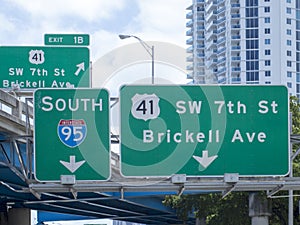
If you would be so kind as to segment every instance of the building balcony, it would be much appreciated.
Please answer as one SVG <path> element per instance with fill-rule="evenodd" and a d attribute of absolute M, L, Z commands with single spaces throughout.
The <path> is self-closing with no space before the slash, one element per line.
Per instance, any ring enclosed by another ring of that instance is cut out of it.
<path fill-rule="evenodd" d="M 185 50 L 187 51 L 185 52 L 189 53 L 193 53 L 194 49 L 194 48 L 195 47 L 191 46 Z"/>
<path fill-rule="evenodd" d="M 241 28 L 240 24 L 232 24 L 231 27 L 233 29 L 240 29 Z"/>
<path fill-rule="evenodd" d="M 220 28 L 217 30 L 217 34 L 219 34 L 225 31 L 226 29 L 226 27 L 221 27 L 223 28 Z"/>
<path fill-rule="evenodd" d="M 199 62 L 196 64 L 197 68 L 203 68 L 205 65 L 204 60 L 203 62 Z"/>
<path fill-rule="evenodd" d="M 193 55 L 189 55 L 191 56 L 186 57 L 186 61 L 189 62 L 193 62 L 193 58 L 194 59 Z"/>
<path fill-rule="evenodd" d="M 233 14 L 232 13 L 231 18 L 236 19 L 236 18 L 240 18 L 240 14 Z"/>
<path fill-rule="evenodd" d="M 241 57 L 239 56 L 235 56 L 231 57 L 231 60 L 234 61 L 240 61 L 241 59 Z"/>
<path fill-rule="evenodd" d="M 217 15 L 218 14 L 225 12 L 225 8 L 226 10 L 225 6 L 221 8 L 216 11 Z"/>
<path fill-rule="evenodd" d="M 198 35 L 196 40 L 199 41 L 204 41 L 205 40 L 205 36 L 203 35 Z"/>
<path fill-rule="evenodd" d="M 191 64 L 186 66 L 186 70 L 193 70 L 194 68 L 194 66 L 195 65 Z"/>
<path fill-rule="evenodd" d="M 241 78 L 239 77 L 233 77 L 232 76 L 231 81 L 233 84 L 237 84 L 241 83 Z"/>
<path fill-rule="evenodd" d="M 193 27 L 193 20 L 189 20 L 186 24 L 186 27 Z"/>
<path fill-rule="evenodd" d="M 226 77 L 221 77 L 219 78 L 218 76 L 218 82 L 219 84 L 223 84 L 226 83 Z"/>
<path fill-rule="evenodd" d="M 193 17 L 193 11 L 190 12 L 186 14 L 186 19 L 192 19 Z"/>
<path fill-rule="evenodd" d="M 199 26 L 197 26 L 197 31 L 201 31 L 199 32 L 204 31 L 205 31 L 205 26 L 203 25 Z"/>
<path fill-rule="evenodd" d="M 201 49 L 205 48 L 205 45 L 203 44 L 198 44 L 197 47 L 197 49 Z"/>
<path fill-rule="evenodd" d="M 193 38 L 188 38 L 190 39 L 186 40 L 186 44 L 188 45 L 192 45 L 193 43 Z"/>
<path fill-rule="evenodd" d="M 232 67 L 231 71 L 234 72 L 240 72 L 241 70 L 241 68 L 239 67 Z"/>
<path fill-rule="evenodd" d="M 215 18 L 216 14 L 215 16 L 213 11 L 207 15 L 206 16 L 206 21 L 208 21 L 212 20 L 213 15 Z"/>
<path fill-rule="evenodd" d="M 236 8 L 240 9 L 240 3 L 233 3 L 232 5 L 231 3 L 231 8 Z"/>
<path fill-rule="evenodd" d="M 196 76 L 199 77 L 204 77 L 205 76 L 205 72 L 203 71 L 198 71 L 197 73 L 196 71 Z"/>
<path fill-rule="evenodd" d="M 187 79 L 193 79 L 193 77 L 194 79 L 193 72 L 187 74 Z"/>
<path fill-rule="evenodd" d="M 217 53 L 218 54 L 225 52 L 226 48 L 227 47 L 222 47 L 224 48 L 218 48 Z"/>
<path fill-rule="evenodd" d="M 231 50 L 235 51 L 239 51 L 241 48 L 241 46 L 237 45 L 232 45 Z"/>
<path fill-rule="evenodd" d="M 186 31 L 186 36 L 192 36 L 193 34 L 193 29 L 188 29 L 190 30 Z"/>
<path fill-rule="evenodd" d="M 205 53 L 198 53 L 197 55 L 197 59 L 198 58 L 202 59 L 205 58 Z"/>
<path fill-rule="evenodd" d="M 219 25 L 224 22 L 226 21 L 226 17 L 223 17 L 217 20 L 217 24 Z"/>
<path fill-rule="evenodd" d="M 223 37 L 217 40 L 217 44 L 221 44 L 221 43 L 226 41 L 226 37 Z"/>
<path fill-rule="evenodd" d="M 220 64 L 225 62 L 226 61 L 226 57 L 221 57 L 223 58 L 218 59 L 217 64 Z"/>
<path fill-rule="evenodd" d="M 240 39 L 241 39 L 241 36 L 239 35 L 235 35 L 231 36 L 231 39 L 235 40 Z"/>
<path fill-rule="evenodd" d="M 218 69 L 217 74 L 220 74 L 226 71 L 226 67 L 221 67 L 223 68 Z"/>

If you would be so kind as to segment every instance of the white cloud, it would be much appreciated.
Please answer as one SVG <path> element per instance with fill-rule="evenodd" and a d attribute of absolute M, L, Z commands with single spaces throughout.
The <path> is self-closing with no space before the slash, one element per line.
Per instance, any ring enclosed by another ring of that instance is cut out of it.
<path fill-rule="evenodd" d="M 13 21 L 11 21 L 5 16 L 1 14 L 0 15 L 0 25 L 1 23 L 0 30 L 2 32 L 9 31 L 13 30 L 15 26 L 14 25 Z"/>
<path fill-rule="evenodd" d="M 75 16 L 79 19 L 88 21 L 89 22 L 99 19 L 104 18 L 109 18 L 115 12 L 121 9 L 124 5 L 124 0 L 75 0 L 48 0 L 44 1 L 38 0 L 14 0 L 10 2 L 12 2 L 16 5 L 22 8 L 26 11 L 32 15 L 37 19 L 41 19 L 46 18 L 56 20 L 64 16 Z M 51 20 L 48 22 L 51 23 Z"/>
<path fill-rule="evenodd" d="M 140 1 L 136 1 L 139 7 L 140 11 L 139 15 L 137 16 L 127 28 L 126 31 L 131 32 L 136 32 L 140 35 L 145 37 L 150 40 L 168 41 L 184 46 L 185 44 L 185 33 L 186 29 L 185 26 L 186 20 L 185 18 L 186 10 L 185 10 L 188 5 L 187 0 L 165 0 L 163 1 L 159 0 L 144 0 Z"/>

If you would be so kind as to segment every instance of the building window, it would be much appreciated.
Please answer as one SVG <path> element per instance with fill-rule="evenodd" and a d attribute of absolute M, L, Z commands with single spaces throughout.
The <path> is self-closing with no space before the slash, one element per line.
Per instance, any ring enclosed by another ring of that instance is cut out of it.
<path fill-rule="evenodd" d="M 271 61 L 269 60 L 265 60 L 265 66 L 270 66 L 271 65 Z"/>
<path fill-rule="evenodd" d="M 291 71 L 287 71 L 287 77 L 290 78 L 292 77 L 292 72 Z"/>
<path fill-rule="evenodd" d="M 288 50 L 287 51 L 287 56 L 292 56 L 292 51 Z"/>
<path fill-rule="evenodd" d="M 271 71 L 265 71 L 265 75 L 266 77 L 270 77 L 271 75 Z"/>
<path fill-rule="evenodd" d="M 246 19 L 246 28 L 249 28 L 258 27 L 258 19 Z"/>
<path fill-rule="evenodd" d="M 263 20 L 265 20 L 265 23 L 270 23 L 270 17 L 267 17 Z"/>
<path fill-rule="evenodd" d="M 292 41 L 291 40 L 287 40 L 287 45 L 290 46 L 292 45 Z"/>
<path fill-rule="evenodd" d="M 287 61 L 287 67 L 292 67 L 292 61 Z"/>
<path fill-rule="evenodd" d="M 286 21 L 287 24 L 291 24 L 291 19 L 289 18 L 287 18 Z"/>
<path fill-rule="evenodd" d="M 300 74 L 298 72 L 296 75 L 296 82 L 300 82 Z M 299 92 L 300 92 L 300 91 L 296 91 Z M 299 86 L 300 86 L 300 85 L 299 84 Z"/>
<path fill-rule="evenodd" d="M 291 3 L 291 0 L 286 0 L 287 3 Z"/>
<path fill-rule="evenodd" d="M 246 8 L 246 17 L 257 17 L 258 15 L 258 8 Z"/>
<path fill-rule="evenodd" d="M 259 51 L 257 50 L 247 50 L 246 53 L 246 59 L 248 60 L 252 60 L 260 58 L 259 57 Z"/>
<path fill-rule="evenodd" d="M 291 82 L 287 82 L 287 86 L 288 88 L 292 88 L 292 83 Z"/>
<path fill-rule="evenodd" d="M 265 34 L 270 34 L 270 28 L 265 28 Z"/>
<path fill-rule="evenodd" d="M 266 13 L 270 12 L 270 7 L 264 7 L 264 12 Z"/>
<path fill-rule="evenodd" d="M 266 81 L 265 84 L 271 84 L 271 81 Z"/>
<path fill-rule="evenodd" d="M 258 29 L 246 29 L 246 38 L 258 38 Z"/>
<path fill-rule="evenodd" d="M 271 50 L 270 49 L 266 49 L 265 51 L 265 55 L 271 55 Z"/>
<path fill-rule="evenodd" d="M 246 40 L 246 49 L 258 49 L 258 40 Z"/>
<path fill-rule="evenodd" d="M 265 0 L 265 2 L 270 2 L 270 0 Z"/>
<path fill-rule="evenodd" d="M 265 39 L 265 43 L 266 45 L 270 45 L 271 41 L 270 39 Z"/>
<path fill-rule="evenodd" d="M 291 29 L 287 29 L 287 33 L 286 31 L 287 35 L 291 35 L 292 33 Z"/>
<path fill-rule="evenodd" d="M 259 81 L 259 73 L 257 72 L 246 72 L 246 81 L 253 81 L 250 83 L 255 83 L 255 81 Z"/>
<path fill-rule="evenodd" d="M 248 71 L 253 70 L 258 70 L 259 66 L 259 65 L 258 61 L 249 61 L 247 62 L 246 63 L 246 68 Z"/>
<path fill-rule="evenodd" d="M 287 7 L 286 9 L 286 13 L 289 14 L 291 14 L 291 8 Z"/>

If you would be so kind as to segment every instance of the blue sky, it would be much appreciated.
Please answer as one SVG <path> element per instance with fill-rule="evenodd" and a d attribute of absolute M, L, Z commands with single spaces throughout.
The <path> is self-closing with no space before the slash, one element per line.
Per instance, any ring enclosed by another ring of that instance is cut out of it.
<path fill-rule="evenodd" d="M 129 40 L 125 42 L 120 40 L 117 35 L 121 33 L 129 34 L 133 34 L 140 37 L 146 41 L 164 41 L 173 43 L 185 47 L 185 29 L 186 18 L 185 20 L 186 9 L 192 2 L 188 0 L 88 0 L 0 0 L 1 7 L 0 8 L 0 45 L 43 45 L 43 37 L 44 33 L 85 33 L 90 34 L 92 55 L 95 58 L 99 57 L 112 49 L 133 41 Z"/>

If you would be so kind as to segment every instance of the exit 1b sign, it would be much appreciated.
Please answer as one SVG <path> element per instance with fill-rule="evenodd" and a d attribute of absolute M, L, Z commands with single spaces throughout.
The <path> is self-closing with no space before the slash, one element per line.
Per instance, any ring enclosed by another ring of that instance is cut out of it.
<path fill-rule="evenodd" d="M 123 86 L 120 95 L 121 117 L 121 171 L 124 176 L 170 176 L 174 174 L 185 174 L 189 176 L 222 176 L 226 173 L 237 173 L 241 176 L 285 176 L 289 171 L 289 145 L 288 94 L 286 87 L 282 86 L 194 86 L 155 86 Z"/>

